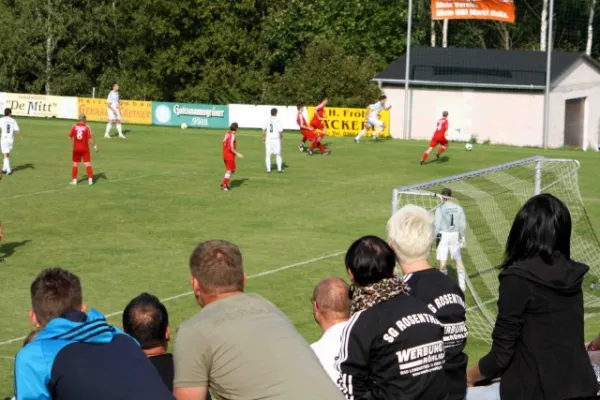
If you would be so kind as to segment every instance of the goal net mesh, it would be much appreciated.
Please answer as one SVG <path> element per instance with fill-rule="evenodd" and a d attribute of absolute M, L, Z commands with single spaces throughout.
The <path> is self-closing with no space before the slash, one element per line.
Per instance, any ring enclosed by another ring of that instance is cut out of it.
<path fill-rule="evenodd" d="M 570 210 L 573 228 L 571 247 L 571 255 L 574 260 L 585 263 L 592 268 L 584 280 L 584 295 L 586 318 L 596 314 L 600 306 L 600 297 L 595 294 L 592 286 L 600 275 L 600 244 L 588 217 L 579 191 L 578 178 L 579 163 L 575 160 L 550 159 L 542 157 L 533 157 L 443 179 L 395 189 L 393 195 L 393 211 L 407 204 L 414 204 L 434 212 L 441 202 L 440 192 L 446 187 L 451 188 L 453 200 L 463 207 L 467 220 L 467 247 L 461 252 L 467 273 L 467 321 L 471 337 L 490 342 L 497 310 L 499 264 L 503 261 L 505 243 L 513 220 L 521 206 L 535 193 L 551 193 L 563 201 Z M 434 247 L 430 261 L 436 265 Z M 450 274 L 455 273 L 450 259 Z"/>

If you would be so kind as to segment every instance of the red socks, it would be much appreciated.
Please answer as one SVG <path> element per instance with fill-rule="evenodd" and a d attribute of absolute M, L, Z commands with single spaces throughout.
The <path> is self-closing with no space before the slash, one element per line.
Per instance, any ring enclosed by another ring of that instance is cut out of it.
<path fill-rule="evenodd" d="M 320 151 L 324 154 L 327 151 L 320 141 L 324 136 L 325 135 L 321 134 L 317 136 L 317 137 L 312 143 L 309 149 L 311 152 L 315 149 L 314 148 L 318 146 Z"/>
<path fill-rule="evenodd" d="M 429 155 L 429 153 L 425 152 L 423 155 L 422 159 L 421 160 L 422 163 L 426 161 Z"/>
<path fill-rule="evenodd" d="M 93 178 L 93 171 L 91 165 L 90 166 L 86 166 L 86 170 L 88 178 L 91 179 Z"/>
<path fill-rule="evenodd" d="M 228 186 L 229 180 L 230 182 L 231 174 L 232 173 L 227 172 L 224 177 L 223 181 L 222 182 L 222 187 L 224 187 Z"/>
<path fill-rule="evenodd" d="M 446 151 L 447 148 L 444 146 L 442 147 L 441 147 L 437 153 L 437 156 L 439 156 Z"/>
<path fill-rule="evenodd" d="M 77 165 L 73 165 L 72 168 L 72 178 L 73 180 L 77 179 L 78 173 L 78 167 Z"/>

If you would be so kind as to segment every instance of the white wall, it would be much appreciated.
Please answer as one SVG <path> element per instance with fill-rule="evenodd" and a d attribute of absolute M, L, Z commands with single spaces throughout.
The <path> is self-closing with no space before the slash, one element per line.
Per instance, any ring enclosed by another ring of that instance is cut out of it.
<path fill-rule="evenodd" d="M 241 128 L 255 128 L 260 129 L 270 116 L 270 111 L 273 107 L 278 109 L 278 116 L 283 126 L 283 130 L 300 130 L 296 122 L 297 112 L 297 108 L 294 106 L 258 105 L 229 104 L 229 118 L 230 122 L 237 122 Z"/>
<path fill-rule="evenodd" d="M 586 63 L 582 61 L 575 69 L 568 74 L 560 81 L 556 83 L 556 86 L 551 95 L 550 106 L 549 141 L 549 147 L 561 147 L 564 143 L 565 111 L 565 101 L 571 99 L 586 98 L 585 112 L 586 118 L 584 122 L 584 145 L 586 149 L 590 148 L 597 149 L 600 135 L 600 74 Z"/>
<path fill-rule="evenodd" d="M 459 128 L 461 136 L 477 135 L 478 141 L 489 140 L 493 143 L 523 146 L 541 146 L 543 129 L 543 94 L 536 92 L 502 92 L 465 89 L 456 89 L 419 88 L 410 90 L 412 98 L 412 109 L 410 139 L 430 139 L 435 130 L 435 126 L 443 111 L 449 111 L 450 130 L 449 136 L 457 135 Z M 384 86 L 384 90 L 392 107 L 390 124 L 392 137 L 402 139 L 404 119 L 404 89 L 400 87 Z"/>

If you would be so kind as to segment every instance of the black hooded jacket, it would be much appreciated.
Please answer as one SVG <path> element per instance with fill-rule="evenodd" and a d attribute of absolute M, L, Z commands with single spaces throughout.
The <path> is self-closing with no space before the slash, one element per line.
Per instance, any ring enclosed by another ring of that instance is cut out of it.
<path fill-rule="evenodd" d="M 493 341 L 492 349 L 479 363 L 481 373 L 488 378 L 501 377 L 500 391 L 502 399 L 518 400 L 523 399 L 557 400 L 583 398 L 596 395 L 598 388 L 593 369 L 584 346 L 584 313 L 582 287 L 583 277 L 590 268 L 585 265 L 555 255 L 550 266 L 539 257 L 515 263 L 500 274 L 500 284 L 498 306 L 498 315 L 492 337 Z"/>

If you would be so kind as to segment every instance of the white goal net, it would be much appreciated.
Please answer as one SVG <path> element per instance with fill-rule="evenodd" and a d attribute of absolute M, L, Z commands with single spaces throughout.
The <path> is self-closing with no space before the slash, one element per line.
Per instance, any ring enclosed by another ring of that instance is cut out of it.
<path fill-rule="evenodd" d="M 514 218 L 522 205 L 532 196 L 539 193 L 550 193 L 561 199 L 569 208 L 573 224 L 571 255 L 574 260 L 585 263 L 592 268 L 584 280 L 584 294 L 586 318 L 597 314 L 600 307 L 600 287 L 596 296 L 594 288 L 600 273 L 600 244 L 587 215 L 579 190 L 578 179 L 579 162 L 575 160 L 553 159 L 538 156 L 442 179 L 394 189 L 392 204 L 392 212 L 405 205 L 412 204 L 423 207 L 433 212 L 441 203 L 440 191 L 447 187 L 451 189 L 453 200 L 464 208 L 467 220 L 467 248 L 463 250 L 463 258 L 467 274 L 467 321 L 471 336 L 489 342 L 497 313 L 498 283 L 499 266 L 503 260 L 505 243 Z M 432 251 L 431 262 L 436 262 Z"/>

